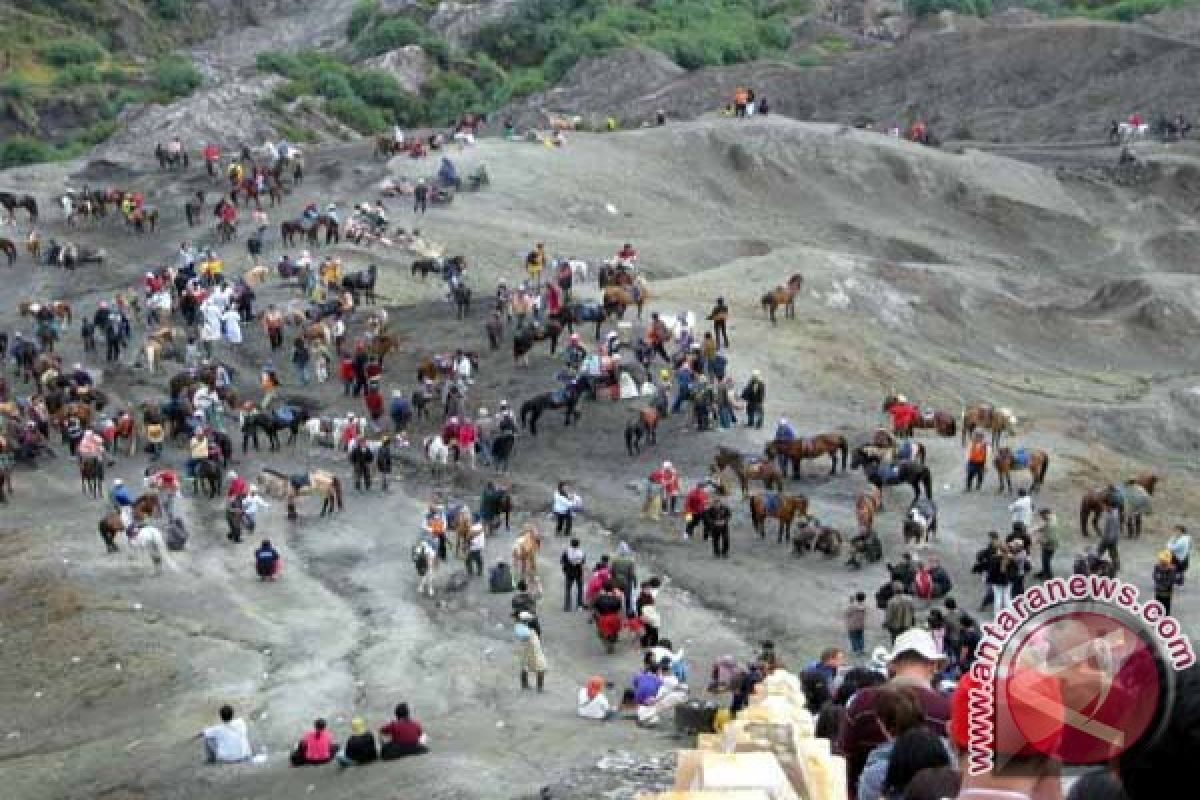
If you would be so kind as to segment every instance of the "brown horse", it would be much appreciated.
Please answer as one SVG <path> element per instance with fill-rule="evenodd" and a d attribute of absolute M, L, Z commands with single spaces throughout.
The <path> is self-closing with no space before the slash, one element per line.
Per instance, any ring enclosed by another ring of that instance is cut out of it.
<path fill-rule="evenodd" d="M 1122 527 L 1125 528 L 1125 505 L 1119 493 L 1114 492 L 1115 487 L 1110 486 L 1086 491 L 1081 500 L 1079 515 L 1081 534 L 1088 536 L 1089 525 L 1099 536 L 1100 532 L 1098 522 L 1106 507 L 1106 501 L 1111 497 L 1116 501 L 1121 518 Z M 1126 485 L 1137 485 L 1143 489 L 1152 496 L 1160 478 L 1156 473 L 1146 472 L 1127 480 Z"/>
<path fill-rule="evenodd" d="M 911 436 L 915 430 L 934 430 L 939 436 L 952 437 L 958 433 L 958 421 L 955 415 L 945 411 L 939 410 L 927 411 L 918 409 L 918 414 L 907 426 L 895 428 L 894 433 L 899 436 Z M 894 406 L 901 401 L 894 395 L 890 395 L 884 399 L 882 408 L 884 413 L 889 413 Z"/>
<path fill-rule="evenodd" d="M 514 543 L 511 551 L 514 569 L 519 580 L 525 580 L 529 588 L 536 595 L 540 595 L 542 589 L 538 569 L 538 557 L 542 543 L 541 537 L 536 527 L 531 524 L 527 524 Z"/>
<path fill-rule="evenodd" d="M 642 317 L 644 307 L 649 298 L 649 293 L 643 281 L 639 279 L 632 287 L 620 286 L 610 286 L 604 290 L 602 304 L 605 311 L 608 315 L 622 318 L 627 308 L 631 306 L 636 307 L 638 318 Z"/>
<path fill-rule="evenodd" d="M 882 506 L 882 493 L 878 487 L 871 486 L 857 495 L 855 503 L 855 512 L 860 534 L 866 534 L 873 531 L 874 521 Z"/>
<path fill-rule="evenodd" d="M 998 448 L 1001 436 L 1006 433 L 1011 436 L 1015 436 L 1015 430 L 1018 420 L 1011 410 L 1004 408 L 997 408 L 989 404 L 966 407 L 963 412 L 962 417 L 961 444 L 965 446 L 970 436 L 978 429 L 991 432 L 991 445 L 993 449 Z"/>
<path fill-rule="evenodd" d="M 808 515 L 809 502 L 806 496 L 777 493 L 755 493 L 749 498 L 752 526 L 761 538 L 765 538 L 765 525 L 767 518 L 775 518 L 778 522 L 777 542 L 783 543 L 785 537 L 791 541 L 791 526 L 794 518 L 798 515 L 802 518 Z"/>
<path fill-rule="evenodd" d="M 137 498 L 133 505 L 134 520 L 140 522 L 151 517 L 161 517 L 163 514 L 161 502 L 157 493 L 144 493 Z"/>
<path fill-rule="evenodd" d="M 17 256 L 17 248 L 12 240 L 5 238 L 0 238 L 0 252 L 3 252 L 7 257 L 9 267 L 13 266 Z"/>
<path fill-rule="evenodd" d="M 822 524 L 816 519 L 812 517 L 804 517 L 793 541 L 793 555 L 801 556 L 810 551 L 823 553 L 828 557 L 836 557 L 840 552 L 843 539 L 842 534 L 836 529 Z"/>
<path fill-rule="evenodd" d="M 120 450 L 120 441 L 125 438 L 128 442 L 128 454 L 132 457 L 137 453 L 137 425 L 133 415 L 127 412 L 122 412 L 114 422 L 114 453 Z"/>
<path fill-rule="evenodd" d="M 802 276 L 798 274 L 793 274 L 785 285 L 779 286 L 764 294 L 761 299 L 761 307 L 768 313 L 771 323 L 776 325 L 776 310 L 780 307 L 784 307 L 785 319 L 792 319 L 795 315 L 795 297 L 801 289 L 803 282 Z"/>
<path fill-rule="evenodd" d="M 636 416 L 628 420 L 624 433 L 625 442 L 628 454 L 633 456 L 640 452 L 642 440 L 646 438 L 648 445 L 655 445 L 659 418 L 658 410 L 653 407 L 643 407 L 638 411 Z"/>
<path fill-rule="evenodd" d="M 764 451 L 766 457 L 771 460 L 776 460 L 782 455 L 790 461 L 793 480 L 800 477 L 800 468 L 802 460 L 818 458 L 828 454 L 831 458 L 831 475 L 836 475 L 838 470 L 837 453 L 841 452 L 843 472 L 847 469 L 849 446 L 845 436 L 835 433 L 824 433 L 809 437 L 803 437 L 788 441 L 772 441 L 767 444 Z"/>
<path fill-rule="evenodd" d="M 743 497 L 748 494 L 750 481 L 755 480 L 762 481 L 766 489 L 783 492 L 783 475 L 774 462 L 766 460 L 748 459 L 738 452 L 726 447 L 719 447 L 714 462 L 714 469 L 719 472 L 727 468 L 731 469 L 739 480 Z"/>
<path fill-rule="evenodd" d="M 1025 454 L 1025 460 L 1023 465 L 1017 463 L 1016 458 L 1018 452 L 1008 447 L 1001 447 L 996 450 L 993 463 L 998 475 L 998 492 L 1013 492 L 1011 473 L 1017 471 L 1028 470 L 1032 478 L 1032 482 L 1029 490 L 1031 494 L 1036 494 L 1043 486 L 1050 459 L 1048 454 L 1045 450 L 1037 449 L 1028 449 Z"/>
<path fill-rule="evenodd" d="M 456 556 L 465 556 L 469 550 L 470 543 L 472 536 L 472 516 L 468 506 L 462 505 L 454 519 L 449 521 L 449 528 L 455 533 L 455 546 L 454 551 Z"/>
<path fill-rule="evenodd" d="M 394 137 L 387 135 L 378 135 L 375 140 L 375 155 L 379 157 L 388 158 L 403 152 L 403 145 L 395 141 Z"/>

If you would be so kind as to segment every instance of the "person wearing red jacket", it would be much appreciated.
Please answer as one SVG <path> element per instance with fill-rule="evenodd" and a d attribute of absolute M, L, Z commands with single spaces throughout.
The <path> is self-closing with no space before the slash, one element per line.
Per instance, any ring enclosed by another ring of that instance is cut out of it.
<path fill-rule="evenodd" d="M 457 434 L 460 453 L 460 457 L 465 457 L 471 469 L 476 469 L 475 445 L 477 438 L 477 428 L 469 417 L 464 417 L 458 427 Z"/>
<path fill-rule="evenodd" d="M 339 371 L 339 376 L 343 383 L 344 391 L 344 396 L 349 396 L 355 380 L 355 372 L 353 359 L 347 357 L 343 357 L 340 362 Z"/>
<path fill-rule="evenodd" d="M 229 474 L 230 482 L 227 495 L 229 499 L 237 498 L 242 499 L 249 495 L 249 487 L 246 479 L 231 471 Z"/>
<path fill-rule="evenodd" d="M 203 154 L 206 164 L 208 174 L 211 178 L 216 176 L 216 166 L 220 159 L 220 149 L 216 144 L 210 142 L 204 147 Z"/>
<path fill-rule="evenodd" d="M 379 420 L 383 417 L 384 407 L 383 397 L 378 382 L 370 382 L 367 391 L 364 396 L 364 401 L 368 416 L 371 421 L 373 427 L 378 428 Z"/>
<path fill-rule="evenodd" d="M 711 500 L 705 484 L 700 482 L 690 490 L 685 498 L 684 505 L 684 511 L 686 516 L 685 535 L 690 538 L 695 526 L 702 522 L 702 516 L 709 508 Z M 705 529 L 705 538 L 707 538 L 707 529 Z"/>
<path fill-rule="evenodd" d="M 662 487 L 663 497 L 663 504 L 669 514 L 676 514 L 678 497 L 681 490 L 679 475 L 670 461 L 663 461 L 661 468 L 651 473 L 650 481 Z"/>

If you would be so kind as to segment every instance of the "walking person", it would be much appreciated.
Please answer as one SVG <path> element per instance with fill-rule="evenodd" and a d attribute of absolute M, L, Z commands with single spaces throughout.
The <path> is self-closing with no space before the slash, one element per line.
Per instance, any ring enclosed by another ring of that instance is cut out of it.
<path fill-rule="evenodd" d="M 514 627 L 514 633 L 518 641 L 518 648 L 517 652 L 520 684 L 521 688 L 527 691 L 530 687 L 529 676 L 532 672 L 536 677 L 536 686 L 539 693 L 544 691 L 545 677 L 548 666 L 539 635 L 527 624 L 528 618 L 533 616 L 528 612 L 523 610 L 518 616 L 518 621 Z"/>
<path fill-rule="evenodd" d="M 730 345 L 727 330 L 727 323 L 729 315 L 729 309 L 723 297 L 718 297 L 714 306 L 707 319 L 712 321 L 713 325 L 713 335 L 718 346 L 728 348 Z"/>
<path fill-rule="evenodd" d="M 986 576 L 986 580 L 993 597 L 993 610 L 997 614 L 1012 604 L 1012 588 L 1017 578 L 1017 564 L 1012 557 L 1008 547 L 998 542 L 993 547 L 989 558 Z"/>
<path fill-rule="evenodd" d="M 752 373 L 751 378 L 742 391 L 741 398 L 746 405 L 747 427 L 762 429 L 764 422 L 765 394 L 765 386 L 762 380 L 760 371 L 756 369 Z"/>
<path fill-rule="evenodd" d="M 1120 570 L 1120 560 L 1118 548 L 1121 530 L 1121 520 L 1120 511 L 1112 497 L 1107 497 L 1105 501 L 1105 509 L 1100 542 L 1096 555 L 1102 557 L 1107 553 L 1111 558 L 1113 566 L 1114 577 Z"/>
<path fill-rule="evenodd" d="M 624 595 L 626 614 L 629 618 L 634 618 L 636 610 L 634 606 L 634 592 L 638 585 L 638 580 L 633 553 L 627 542 L 621 541 L 618 546 L 617 553 L 612 560 L 610 568 L 610 577 L 613 585 Z"/>
<path fill-rule="evenodd" d="M 374 457 L 365 438 L 361 436 L 356 438 L 348 456 L 354 471 L 354 484 L 356 491 L 371 490 L 371 465 L 374 461 Z"/>
<path fill-rule="evenodd" d="M 1023 533 L 1027 535 L 1032 530 L 1033 512 L 1032 498 L 1026 489 L 1022 488 L 1018 490 L 1018 498 L 1008 506 L 1011 516 L 1013 533 Z"/>
<path fill-rule="evenodd" d="M 375 466 L 380 478 L 381 488 L 383 492 L 387 492 L 389 478 L 393 468 L 393 461 L 392 444 L 393 438 L 389 433 L 382 436 L 379 448 L 375 456 Z"/>
<path fill-rule="evenodd" d="M 889 633 L 893 644 L 900 635 L 915 626 L 915 606 L 912 596 L 908 594 L 904 584 L 900 581 L 892 581 L 892 594 L 885 605 L 885 615 L 883 626 Z"/>
<path fill-rule="evenodd" d="M 244 527 L 250 532 L 254 532 L 256 528 L 256 517 L 262 511 L 269 510 L 270 505 L 261 495 L 258 486 L 251 486 L 247 495 L 242 501 L 241 506 Z"/>
<path fill-rule="evenodd" d="M 867 610 L 865 593 L 859 592 L 851 597 L 843 613 L 847 636 L 851 646 L 852 653 L 857 659 L 866 656 L 865 645 L 865 627 Z"/>
<path fill-rule="evenodd" d="M 421 213 L 423 216 L 426 212 L 429 192 L 429 188 L 424 178 L 418 180 L 417 184 L 414 188 L 414 214 Z"/>
<path fill-rule="evenodd" d="M 973 485 L 976 490 L 981 490 L 987 461 L 988 447 L 983 434 L 976 432 L 973 437 L 968 453 L 966 468 L 966 492 L 971 491 Z"/>
<path fill-rule="evenodd" d="M 1152 576 L 1155 600 L 1161 604 L 1167 615 L 1171 615 L 1171 606 L 1173 593 L 1176 585 L 1176 569 L 1173 563 L 1173 558 L 1170 550 L 1163 550 L 1158 555 L 1158 561 L 1153 569 Z"/>
<path fill-rule="evenodd" d="M 582 502 L 579 495 L 573 492 L 567 482 L 559 481 L 553 499 L 553 511 L 556 521 L 555 535 L 567 537 L 571 536 L 573 517 L 575 512 Z"/>
<path fill-rule="evenodd" d="M 1054 555 L 1060 544 L 1060 535 L 1058 522 L 1056 516 L 1050 508 L 1042 508 L 1039 512 L 1041 522 L 1036 531 L 1040 549 L 1041 563 L 1041 570 L 1035 577 L 1041 580 L 1048 580 L 1053 578 L 1052 564 Z"/>
<path fill-rule="evenodd" d="M 291 359 L 293 365 L 296 371 L 301 384 L 307 386 L 311 380 L 311 372 L 310 368 L 311 356 L 308 346 L 302 337 L 295 337 L 293 344 L 293 351 Z"/>
<path fill-rule="evenodd" d="M 1189 565 L 1190 559 L 1191 537 L 1184 525 L 1177 525 L 1174 529 L 1174 533 L 1168 542 L 1167 549 L 1171 552 L 1176 572 L 1176 586 L 1184 586 L 1184 577 Z"/>
<path fill-rule="evenodd" d="M 730 541 L 730 524 L 732 513 L 724 499 L 718 497 L 710 515 L 709 532 L 712 542 L 713 554 L 715 558 L 728 558 Z"/>
<path fill-rule="evenodd" d="M 584 607 L 584 571 L 586 560 L 586 552 L 581 548 L 579 539 L 572 538 L 569 546 L 563 553 L 560 560 L 565 582 L 563 611 L 569 613 L 572 609 L 572 587 L 574 587 L 575 606 L 581 611 Z"/>

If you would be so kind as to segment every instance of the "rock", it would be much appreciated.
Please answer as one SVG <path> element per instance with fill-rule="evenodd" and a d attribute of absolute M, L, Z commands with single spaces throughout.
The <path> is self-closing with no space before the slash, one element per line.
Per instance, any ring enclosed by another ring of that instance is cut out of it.
<path fill-rule="evenodd" d="M 431 60 L 419 45 L 409 45 L 367 60 L 364 64 L 386 71 L 391 74 L 405 91 L 416 94 L 429 78 L 431 67 Z"/>
<path fill-rule="evenodd" d="M 479 0 L 479 2 L 456 2 L 452 0 L 447 0 L 440 3 L 428 22 L 430 28 L 443 36 L 452 43 L 462 45 L 484 26 L 505 16 L 516 4 L 516 0 Z"/>

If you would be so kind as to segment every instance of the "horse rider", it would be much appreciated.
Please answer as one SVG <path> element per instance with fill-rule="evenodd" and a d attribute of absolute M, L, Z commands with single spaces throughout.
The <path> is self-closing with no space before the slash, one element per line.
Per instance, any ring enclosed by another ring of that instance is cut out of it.
<path fill-rule="evenodd" d="M 422 530 L 426 537 L 425 541 L 431 541 L 434 545 L 438 560 L 446 560 L 447 554 L 447 548 L 446 535 L 448 527 L 448 523 L 445 511 L 445 506 L 441 504 L 430 504 L 429 508 L 425 515 L 423 523 Z"/>
<path fill-rule="evenodd" d="M 581 343 L 580 336 L 576 333 L 572 333 L 569 338 L 568 345 L 565 349 L 564 358 L 566 365 L 570 370 L 575 371 L 580 369 L 584 361 L 588 356 L 587 350 Z"/>
<path fill-rule="evenodd" d="M 730 345 L 727 330 L 727 322 L 729 314 L 729 309 L 723 296 L 718 296 L 716 300 L 714 307 L 707 317 L 713 324 L 713 334 L 719 347 L 722 346 L 728 348 Z"/>
<path fill-rule="evenodd" d="M 128 531 L 133 525 L 133 500 L 128 490 L 121 479 L 115 479 L 109 495 L 109 500 L 120 515 L 123 527 Z"/>
<path fill-rule="evenodd" d="M 635 266 L 638 256 L 637 250 L 633 248 L 631 243 L 626 242 L 616 255 L 616 260 L 618 265 L 627 269 L 631 269 Z"/>

